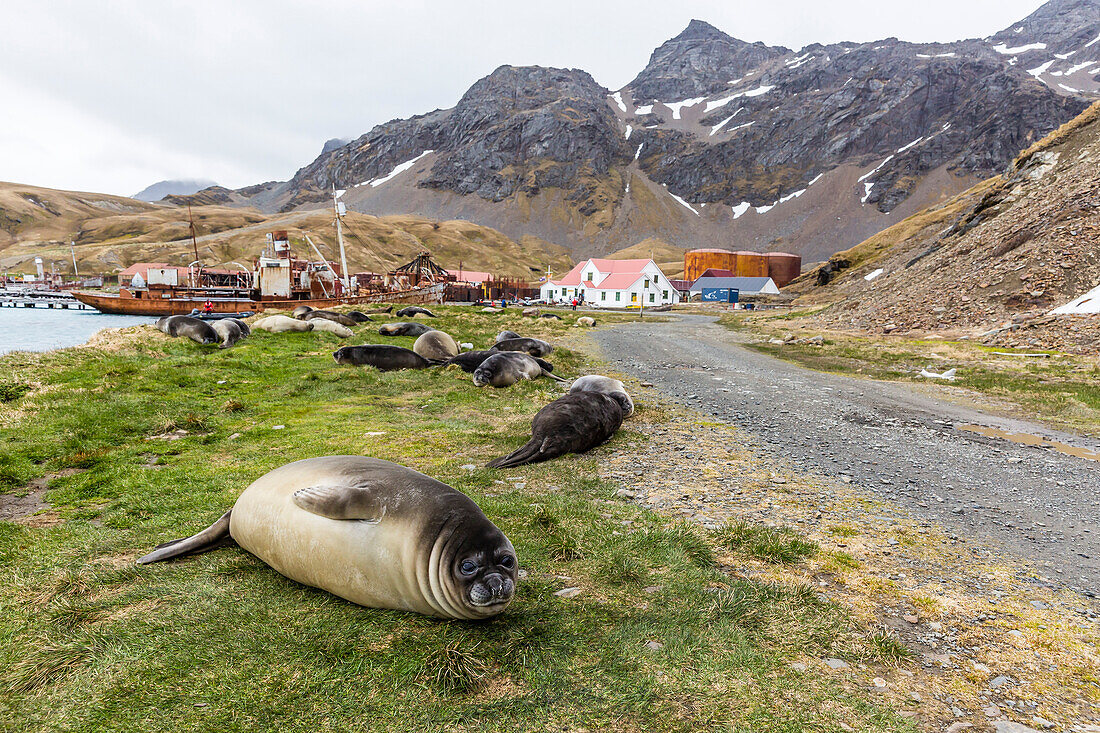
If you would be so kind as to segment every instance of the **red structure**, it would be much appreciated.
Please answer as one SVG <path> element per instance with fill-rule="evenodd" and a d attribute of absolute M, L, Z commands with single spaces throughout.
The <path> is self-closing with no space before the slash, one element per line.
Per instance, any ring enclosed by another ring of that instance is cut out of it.
<path fill-rule="evenodd" d="M 768 274 L 779 288 L 784 287 L 798 277 L 801 273 L 802 257 L 793 254 L 780 252 L 773 252 L 767 254 L 768 262 Z"/>

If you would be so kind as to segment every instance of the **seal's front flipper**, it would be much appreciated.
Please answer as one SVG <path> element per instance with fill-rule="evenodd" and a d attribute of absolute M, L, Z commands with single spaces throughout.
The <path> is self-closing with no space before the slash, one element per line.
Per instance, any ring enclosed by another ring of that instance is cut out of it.
<path fill-rule="evenodd" d="M 379 521 L 386 511 L 385 505 L 378 502 L 373 492 L 364 486 L 342 485 L 340 486 L 314 486 L 295 491 L 292 497 L 295 504 L 302 509 L 327 518 L 339 520 L 354 520 Z"/>
<path fill-rule="evenodd" d="M 236 543 L 230 535 L 230 510 L 208 528 L 191 537 L 171 541 L 157 546 L 154 551 L 136 560 L 140 564 L 147 564 L 176 558 L 191 554 L 196 554 L 231 545 Z"/>

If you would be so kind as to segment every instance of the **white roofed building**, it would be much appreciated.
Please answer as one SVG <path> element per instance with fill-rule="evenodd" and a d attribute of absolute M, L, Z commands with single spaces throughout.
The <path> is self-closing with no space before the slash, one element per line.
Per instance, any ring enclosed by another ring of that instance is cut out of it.
<path fill-rule="evenodd" d="M 575 298 L 582 299 L 588 304 L 606 307 L 629 307 L 669 305 L 680 302 L 680 295 L 657 265 L 650 259 L 620 260 L 597 259 L 593 258 L 581 262 L 562 278 L 543 283 L 540 289 L 540 298 L 549 301 L 570 301 Z"/>

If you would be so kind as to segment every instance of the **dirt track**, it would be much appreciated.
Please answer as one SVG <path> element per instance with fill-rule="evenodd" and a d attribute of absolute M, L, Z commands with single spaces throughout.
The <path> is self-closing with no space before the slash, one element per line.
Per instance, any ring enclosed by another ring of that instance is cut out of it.
<path fill-rule="evenodd" d="M 1037 424 L 998 417 L 920 394 L 909 385 L 850 378 L 811 371 L 755 352 L 739 344 L 744 338 L 701 316 L 683 316 L 675 322 L 624 324 L 594 334 L 605 358 L 622 371 L 651 383 L 666 396 L 745 430 L 764 447 L 800 470 L 841 478 L 938 523 L 963 538 L 981 539 L 1035 565 L 1052 580 L 1093 597 L 1100 595 L 1100 462 L 958 430 L 955 426 L 970 423 L 1035 435 L 1098 451 L 1097 442 L 1053 431 Z"/>

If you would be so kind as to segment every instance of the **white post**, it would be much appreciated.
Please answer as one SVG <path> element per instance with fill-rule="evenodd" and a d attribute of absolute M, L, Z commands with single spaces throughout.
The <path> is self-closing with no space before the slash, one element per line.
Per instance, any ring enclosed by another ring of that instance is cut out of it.
<path fill-rule="evenodd" d="M 74 277 L 78 277 L 77 264 L 74 247 L 75 243 L 72 239 L 70 242 L 70 247 L 73 261 L 74 273 Z"/>
<path fill-rule="evenodd" d="M 342 234 L 342 223 L 338 200 L 337 199 L 335 186 L 334 183 L 332 187 L 335 221 L 336 229 L 343 273 L 344 291 L 346 295 L 350 295 L 350 277 L 347 264 L 344 240 Z"/>
<path fill-rule="evenodd" d="M 308 235 L 306 235 L 306 239 L 317 255 L 321 259 L 322 263 L 326 263 L 327 261 L 316 246 L 312 241 Z M 326 298 L 330 296 L 329 295 L 326 287 L 325 289 L 323 278 L 317 278 L 321 285 Z"/>

